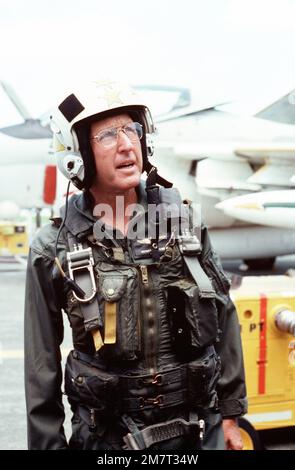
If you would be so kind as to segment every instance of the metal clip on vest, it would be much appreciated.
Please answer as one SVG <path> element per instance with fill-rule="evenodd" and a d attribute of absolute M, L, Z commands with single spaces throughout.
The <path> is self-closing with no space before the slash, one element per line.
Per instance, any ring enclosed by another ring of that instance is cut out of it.
<path fill-rule="evenodd" d="M 89 302 L 95 297 L 97 290 L 95 281 L 93 268 L 94 264 L 94 260 L 91 247 L 85 248 L 80 244 L 76 245 L 75 243 L 73 251 L 67 253 L 67 257 L 69 273 L 70 278 L 79 285 L 80 283 L 76 281 L 75 276 L 79 278 L 79 274 L 86 276 L 85 275 L 85 271 L 88 271 L 90 277 L 91 285 L 91 293 L 83 298 L 79 297 L 73 290 L 74 297 L 80 302 L 85 303 Z"/>
<path fill-rule="evenodd" d="M 186 228 L 181 236 L 180 235 L 178 241 L 180 250 L 183 255 L 195 255 L 201 253 L 201 245 L 199 240 L 197 236 L 192 233 L 187 229 Z"/>

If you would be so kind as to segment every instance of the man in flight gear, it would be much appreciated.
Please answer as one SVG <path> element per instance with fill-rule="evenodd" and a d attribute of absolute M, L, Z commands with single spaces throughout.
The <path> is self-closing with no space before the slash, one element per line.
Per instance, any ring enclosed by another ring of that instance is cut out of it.
<path fill-rule="evenodd" d="M 28 444 L 30 449 L 151 449 L 155 450 L 242 449 L 242 444 L 236 419 L 246 412 L 244 372 L 239 327 L 235 308 L 229 297 L 229 283 L 211 246 L 206 227 L 197 224 L 190 204 L 181 201 L 178 191 L 167 181 L 159 176 L 148 158 L 153 152 L 151 136 L 155 128 L 150 112 L 131 89 L 115 82 L 104 81 L 91 83 L 71 92 L 52 110 L 51 119 L 57 163 L 60 170 L 82 192 L 71 197 L 61 211 L 61 215 L 39 231 L 31 246 L 27 273 L 25 319 L 25 373 L 28 426 Z M 72 329 L 73 348 L 66 361 L 64 386 L 72 411 L 72 435 L 68 444 L 63 430 L 64 412 L 62 401 L 62 375 L 60 345 L 63 339 L 63 311 L 67 316 Z M 142 171 L 147 173 L 146 182 L 141 179 Z"/>

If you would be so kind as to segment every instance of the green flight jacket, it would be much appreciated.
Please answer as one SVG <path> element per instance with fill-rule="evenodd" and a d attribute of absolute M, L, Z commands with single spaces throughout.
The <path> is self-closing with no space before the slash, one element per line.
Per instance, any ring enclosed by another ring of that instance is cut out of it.
<path fill-rule="evenodd" d="M 28 261 L 26 287 L 25 316 L 25 381 L 28 427 L 28 449 L 61 449 L 68 448 L 63 426 L 64 418 L 64 410 L 62 402 L 62 374 L 60 346 L 63 340 L 63 311 L 66 307 L 66 295 L 61 276 L 57 275 L 54 259 L 54 249 L 58 228 L 54 222 L 45 226 L 39 231 L 31 245 Z M 221 265 L 211 246 L 206 227 L 202 227 L 202 252 L 199 258 L 201 265 L 212 281 L 216 292 L 219 328 L 219 340 L 214 346 L 221 360 L 221 375 L 217 385 L 218 403 L 223 418 L 240 416 L 247 412 L 247 406 L 243 359 L 239 325 L 236 310 L 229 296 L 229 283 L 223 272 Z M 87 195 L 73 196 L 69 202 L 71 218 L 70 224 L 72 232 L 76 236 L 90 232 L 96 219 L 92 214 Z M 63 228 L 58 244 L 58 257 L 66 269 L 66 253 L 68 249 L 66 234 L 67 228 Z M 93 349 L 92 339 L 90 334 L 84 336 L 85 351 Z M 146 204 L 145 192 L 139 187 L 139 203 Z"/>

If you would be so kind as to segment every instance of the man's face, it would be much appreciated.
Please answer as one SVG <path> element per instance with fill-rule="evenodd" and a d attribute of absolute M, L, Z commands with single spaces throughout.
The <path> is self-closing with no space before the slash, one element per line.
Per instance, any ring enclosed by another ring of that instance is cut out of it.
<path fill-rule="evenodd" d="M 123 131 L 119 131 L 116 145 L 111 148 L 105 148 L 102 142 L 92 139 L 91 144 L 95 160 L 97 175 L 94 185 L 99 185 L 100 190 L 115 193 L 121 193 L 130 189 L 135 188 L 139 184 L 142 171 L 142 154 L 140 140 L 139 138 L 132 142 Z M 116 116 L 103 119 L 93 123 L 91 126 L 91 137 L 98 135 L 102 135 L 101 132 L 112 128 L 120 128 L 133 121 L 128 114 L 121 114 Z"/>

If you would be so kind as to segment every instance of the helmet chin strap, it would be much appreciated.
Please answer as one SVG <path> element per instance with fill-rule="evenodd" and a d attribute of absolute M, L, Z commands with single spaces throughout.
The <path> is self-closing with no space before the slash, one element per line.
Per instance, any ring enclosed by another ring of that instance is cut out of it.
<path fill-rule="evenodd" d="M 157 207 L 160 203 L 160 187 L 155 183 L 158 183 L 166 188 L 171 188 L 172 184 L 158 175 L 157 168 L 147 161 L 145 166 L 145 170 L 147 171 L 146 189 L 148 206 L 151 204 Z M 156 211 L 154 223 L 155 225 L 155 233 L 154 237 L 151 241 L 152 251 L 152 256 L 155 261 L 159 261 L 161 254 L 158 248 L 159 239 L 160 231 L 160 226 L 159 213 L 160 212 Z"/>
<path fill-rule="evenodd" d="M 165 179 L 159 175 L 158 176 L 157 168 L 153 165 L 146 159 L 145 165 L 144 166 L 144 170 L 145 170 L 147 174 L 146 187 L 149 188 L 156 186 L 156 183 L 167 188 L 171 188 L 174 184 L 170 182 Z"/>

